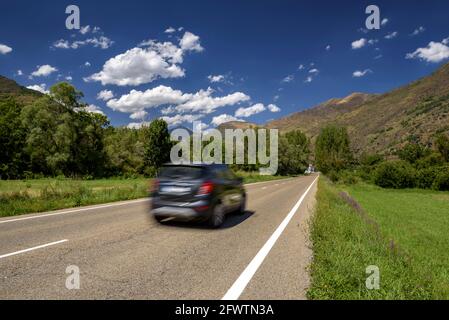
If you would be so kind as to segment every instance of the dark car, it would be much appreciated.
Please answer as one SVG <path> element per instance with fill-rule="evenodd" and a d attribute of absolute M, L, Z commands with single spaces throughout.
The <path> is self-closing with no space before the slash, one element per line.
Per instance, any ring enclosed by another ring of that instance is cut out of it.
<path fill-rule="evenodd" d="M 151 213 L 157 221 L 161 222 L 166 219 L 171 218 L 177 220 L 192 221 L 190 220 L 208 221 L 211 226 L 217 228 L 222 224 L 227 213 L 233 212 L 244 213 L 246 208 L 246 194 L 243 184 L 243 179 L 239 178 L 225 165 L 211 164 L 212 165 L 202 164 L 182 165 L 168 164 L 162 167 L 160 171 L 151 191 Z"/>

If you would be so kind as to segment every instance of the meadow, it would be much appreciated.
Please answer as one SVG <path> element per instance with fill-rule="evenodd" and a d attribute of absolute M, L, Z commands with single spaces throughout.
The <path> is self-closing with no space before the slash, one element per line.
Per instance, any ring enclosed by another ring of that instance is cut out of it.
<path fill-rule="evenodd" d="M 447 232 L 449 223 L 449 192 L 443 192 L 415 189 L 391 190 L 363 183 L 352 185 L 334 184 L 325 178 L 321 178 L 319 184 L 317 209 L 313 224 L 312 238 L 314 250 L 314 261 L 311 267 L 312 277 L 312 286 L 308 294 L 311 299 L 449 299 L 449 233 Z M 380 273 L 380 290 L 371 290 L 366 289 L 366 280 L 369 275 L 366 271 L 367 266 L 378 266 Z"/>

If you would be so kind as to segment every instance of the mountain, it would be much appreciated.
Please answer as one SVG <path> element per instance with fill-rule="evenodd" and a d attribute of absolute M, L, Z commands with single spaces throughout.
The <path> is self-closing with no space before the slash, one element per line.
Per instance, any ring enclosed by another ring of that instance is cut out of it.
<path fill-rule="evenodd" d="M 410 84 L 381 95 L 354 93 L 344 99 L 333 99 L 307 110 L 295 113 L 284 118 L 267 123 L 266 127 L 278 129 L 282 132 L 299 129 L 304 132 L 314 141 L 321 128 L 329 124 L 347 126 L 353 148 L 357 152 L 365 151 L 375 153 L 393 153 L 396 149 L 401 147 L 410 139 L 417 140 L 425 144 L 431 144 L 435 134 L 443 132 L 449 133 L 449 64 L 446 64 L 432 74 Z"/>
<path fill-rule="evenodd" d="M 12 80 L 0 75 L 0 100 L 5 99 L 9 97 L 13 97 L 19 102 L 25 104 L 29 103 L 33 101 L 39 97 L 43 94 L 34 90 L 29 89 L 18 84 L 13 80 Z"/>

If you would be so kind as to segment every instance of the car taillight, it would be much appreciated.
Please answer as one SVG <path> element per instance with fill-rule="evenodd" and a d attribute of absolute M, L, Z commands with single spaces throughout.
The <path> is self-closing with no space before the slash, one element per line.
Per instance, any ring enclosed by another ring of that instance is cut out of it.
<path fill-rule="evenodd" d="M 157 192 L 159 190 L 159 186 L 160 182 L 158 179 L 154 179 L 152 183 L 151 182 L 150 191 L 152 193 Z"/>
<path fill-rule="evenodd" d="M 212 193 L 214 188 L 214 186 L 212 182 L 204 182 L 199 189 L 198 194 L 199 195 L 207 195 Z"/>

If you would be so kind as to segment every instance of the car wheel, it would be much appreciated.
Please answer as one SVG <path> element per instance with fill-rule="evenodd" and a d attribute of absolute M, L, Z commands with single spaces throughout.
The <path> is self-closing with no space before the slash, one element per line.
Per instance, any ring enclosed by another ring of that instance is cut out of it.
<path fill-rule="evenodd" d="M 209 225 L 214 228 L 216 228 L 220 227 L 223 223 L 225 218 L 225 214 L 224 207 L 222 204 L 218 204 L 214 207 L 213 212 L 209 220 Z"/>
<path fill-rule="evenodd" d="M 242 201 L 237 211 L 238 214 L 242 215 L 246 213 L 246 197 L 244 197 L 243 196 Z"/>

